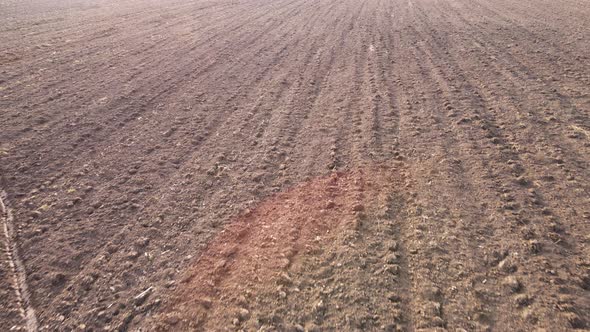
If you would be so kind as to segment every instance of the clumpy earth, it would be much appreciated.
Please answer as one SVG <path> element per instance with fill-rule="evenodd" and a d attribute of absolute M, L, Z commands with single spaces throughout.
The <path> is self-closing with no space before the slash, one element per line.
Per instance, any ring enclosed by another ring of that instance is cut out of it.
<path fill-rule="evenodd" d="M 590 327 L 590 3 L 577 0 L 345 0 L 323 1 L 297 0 L 88 0 L 5 0 L 0 3 L 0 306 L 0 330 L 11 331 L 498 331 L 589 331 Z"/>

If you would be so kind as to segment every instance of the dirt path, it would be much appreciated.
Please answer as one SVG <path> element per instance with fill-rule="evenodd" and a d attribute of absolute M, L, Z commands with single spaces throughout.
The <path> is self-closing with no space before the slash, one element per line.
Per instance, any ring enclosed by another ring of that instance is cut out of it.
<path fill-rule="evenodd" d="M 1 239 L 3 248 L 14 248 L 21 257 L 31 298 L 26 305 L 35 311 L 40 330 L 224 330 L 420 330 L 566 330 L 590 328 L 590 74 L 589 5 L 586 1 L 348 0 L 326 1 L 296 0 L 173 0 L 7 1 L 0 3 L 0 183 L 14 217 L 14 235 Z M 1 251 L 0 280 L 1 327 L 26 329 L 26 315 L 12 285 L 16 270 L 10 267 L 11 250 Z"/>

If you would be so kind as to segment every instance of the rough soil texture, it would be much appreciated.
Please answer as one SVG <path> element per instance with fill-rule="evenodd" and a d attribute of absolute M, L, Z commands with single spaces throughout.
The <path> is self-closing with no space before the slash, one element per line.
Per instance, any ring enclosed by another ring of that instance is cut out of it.
<path fill-rule="evenodd" d="M 332 1 L 298 0 L 88 0 L 0 0 L 0 188 L 2 201 L 0 243 L 0 330 L 58 331 L 299 330 L 562 331 L 590 329 L 590 41 L 590 2 L 579 0 L 336 0 Z"/>
<path fill-rule="evenodd" d="M 394 329 L 403 321 L 402 308 L 410 305 L 409 292 L 404 292 L 403 286 L 409 284 L 408 276 L 400 265 L 406 263 L 396 239 L 400 228 L 399 218 L 394 217 L 397 206 L 391 189 L 402 185 L 401 176 L 391 179 L 394 168 L 375 171 L 357 171 L 346 174 L 335 173 L 328 177 L 306 183 L 266 201 L 233 222 L 210 243 L 182 281 L 176 294 L 163 310 L 164 314 L 153 317 L 149 324 L 160 330 L 211 330 L 244 328 L 248 330 L 268 330 L 272 328 L 283 330 L 305 329 L 299 322 L 306 323 L 308 329 L 332 326 L 356 326 L 360 328 L 374 328 L 383 325 Z"/>

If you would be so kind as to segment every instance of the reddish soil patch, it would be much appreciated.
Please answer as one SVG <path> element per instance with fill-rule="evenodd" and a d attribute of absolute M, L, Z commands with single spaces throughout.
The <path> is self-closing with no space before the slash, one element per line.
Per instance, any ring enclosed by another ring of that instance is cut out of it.
<path fill-rule="evenodd" d="M 192 328 L 214 330 L 243 326 L 258 329 L 266 325 L 297 328 L 297 322 L 282 321 L 282 317 L 267 316 L 265 311 L 272 310 L 268 304 L 272 303 L 276 311 L 288 297 L 291 302 L 312 301 L 319 311 L 323 310 L 321 300 L 309 298 L 301 288 L 300 278 L 310 279 L 315 271 L 306 271 L 307 259 L 321 254 L 345 242 L 338 241 L 344 234 L 358 230 L 368 208 L 378 202 L 379 193 L 387 183 L 372 176 L 374 182 L 366 183 L 364 171 L 357 171 L 347 173 L 334 173 L 328 177 L 311 181 L 275 196 L 237 218 L 211 242 L 188 273 L 172 300 L 166 306 L 165 313 L 157 317 L 162 329 L 187 329 Z M 313 287 L 312 283 L 307 283 L 307 287 Z"/>

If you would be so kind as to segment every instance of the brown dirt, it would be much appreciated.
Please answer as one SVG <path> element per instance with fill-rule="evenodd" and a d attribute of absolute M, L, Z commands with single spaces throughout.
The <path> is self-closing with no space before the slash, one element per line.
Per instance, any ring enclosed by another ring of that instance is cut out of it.
<path fill-rule="evenodd" d="M 590 329 L 590 78 L 589 4 L 585 1 L 512 0 L 348 0 L 326 1 L 292 0 L 153 0 L 27 1 L 0 1 L 0 190 L 5 191 L 2 226 L 12 230 L 0 235 L 0 306 L 0 330 L 34 330 L 31 318 L 47 331 L 188 329 L 433 330 L 558 331 Z M 23 286 L 31 298 L 22 299 Z"/>

